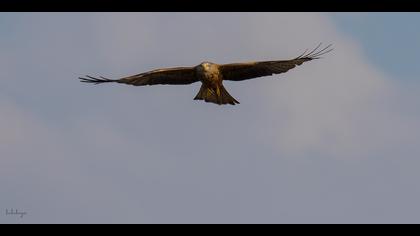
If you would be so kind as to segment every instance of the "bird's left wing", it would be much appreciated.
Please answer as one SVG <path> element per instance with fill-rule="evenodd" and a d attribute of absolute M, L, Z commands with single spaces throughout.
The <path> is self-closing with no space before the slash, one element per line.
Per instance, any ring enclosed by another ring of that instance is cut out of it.
<path fill-rule="evenodd" d="M 306 52 L 292 60 L 265 61 L 255 62 L 226 64 L 220 65 L 219 70 L 220 68 L 224 80 L 240 81 L 250 79 L 277 74 L 284 73 L 293 68 L 305 62 L 310 60 L 317 59 L 322 55 L 331 51 L 330 45 L 318 51 L 315 51 L 320 47 L 320 43 L 315 49 L 310 52 L 306 54 Z"/>
<path fill-rule="evenodd" d="M 194 67 L 178 67 L 174 68 L 170 68 L 158 69 L 143 73 L 114 80 L 105 78 L 103 77 L 97 78 L 89 76 L 86 76 L 86 78 L 80 78 L 81 82 L 92 83 L 96 84 L 110 82 L 114 82 L 128 84 L 136 86 L 153 85 L 162 84 L 179 85 L 190 84 L 199 81 L 196 77 Z"/>

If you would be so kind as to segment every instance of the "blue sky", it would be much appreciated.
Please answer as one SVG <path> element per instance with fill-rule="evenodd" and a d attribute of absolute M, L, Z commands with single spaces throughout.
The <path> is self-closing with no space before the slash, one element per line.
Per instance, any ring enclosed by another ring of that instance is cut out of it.
<path fill-rule="evenodd" d="M 1 212 L 14 208 L 28 213 L 22 219 L 0 213 L 0 223 L 11 223 L 419 223 L 420 175 L 418 171 L 420 151 L 418 145 L 420 126 L 417 40 L 420 34 L 415 25 L 419 17 L 409 13 L 0 13 L 0 178 Z M 96 86 L 80 83 L 76 78 L 85 74 L 119 77 L 162 67 L 194 65 L 206 60 L 222 63 L 255 60 L 291 59 L 320 42 L 333 43 L 335 50 L 320 60 L 309 62 L 284 74 L 241 82 L 224 82 L 226 90 L 242 104 L 235 106 L 220 106 L 192 100 L 201 85 L 135 87 L 116 84 Z"/>
<path fill-rule="evenodd" d="M 332 13 L 333 19 L 341 31 L 353 38 L 362 44 L 364 51 L 369 59 L 384 71 L 393 77 L 404 80 L 408 80 L 407 83 L 411 82 L 416 83 L 420 69 L 414 62 L 420 60 L 420 48 L 415 46 L 420 39 L 420 32 L 417 28 L 417 24 L 420 20 L 420 15 L 416 13 Z M 385 53 L 393 56 L 384 56 Z"/>

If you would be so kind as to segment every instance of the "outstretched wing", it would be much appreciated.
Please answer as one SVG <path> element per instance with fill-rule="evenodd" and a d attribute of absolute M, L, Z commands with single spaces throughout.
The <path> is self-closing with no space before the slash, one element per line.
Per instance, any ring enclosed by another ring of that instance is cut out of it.
<path fill-rule="evenodd" d="M 222 73 L 224 81 L 225 80 L 239 81 L 277 74 L 284 73 L 293 68 L 307 61 L 320 58 L 320 56 L 331 51 L 331 44 L 324 48 L 318 51 L 317 50 L 321 45 L 320 43 L 317 47 L 310 52 L 306 54 L 306 51 L 301 55 L 294 59 L 290 60 L 268 61 L 241 63 L 226 64 L 220 65 L 220 69 Z"/>
<path fill-rule="evenodd" d="M 158 69 L 143 73 L 114 80 L 101 77 L 97 78 L 89 76 L 87 76 L 84 78 L 79 78 L 82 82 L 98 84 L 100 83 L 113 82 L 128 84 L 136 86 L 153 85 L 162 84 L 179 85 L 190 84 L 199 81 L 196 77 L 194 67 L 179 67 L 175 68 L 170 68 Z"/>

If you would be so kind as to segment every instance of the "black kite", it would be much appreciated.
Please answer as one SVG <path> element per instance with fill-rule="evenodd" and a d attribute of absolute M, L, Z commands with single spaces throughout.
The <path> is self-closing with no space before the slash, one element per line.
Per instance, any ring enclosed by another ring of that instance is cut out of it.
<path fill-rule="evenodd" d="M 283 73 L 307 61 L 320 58 L 320 56 L 329 52 L 332 50 L 331 45 L 317 51 L 321 44 L 307 54 L 306 51 L 301 55 L 291 60 L 264 61 L 228 64 L 222 64 L 220 65 L 209 62 L 204 62 L 194 67 L 182 67 L 158 69 L 143 73 L 114 80 L 108 79 L 103 77 L 97 78 L 89 76 L 85 78 L 79 78 L 82 82 L 98 84 L 101 83 L 113 82 L 133 85 L 138 86 L 162 84 L 179 85 L 191 84 L 195 82 L 201 81 L 202 85 L 194 100 L 202 100 L 220 105 L 225 104 L 229 104 L 234 105 L 240 103 L 227 92 L 222 83 L 223 80 L 239 81 L 277 74 Z"/>

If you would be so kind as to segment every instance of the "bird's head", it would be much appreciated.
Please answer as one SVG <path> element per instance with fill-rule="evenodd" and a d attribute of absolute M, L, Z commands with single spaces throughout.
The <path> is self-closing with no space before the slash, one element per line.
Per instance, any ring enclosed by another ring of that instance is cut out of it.
<path fill-rule="evenodd" d="M 206 62 L 203 62 L 198 66 L 202 68 L 201 69 L 206 71 L 213 67 L 214 65 L 213 63 L 205 61 Z"/>

